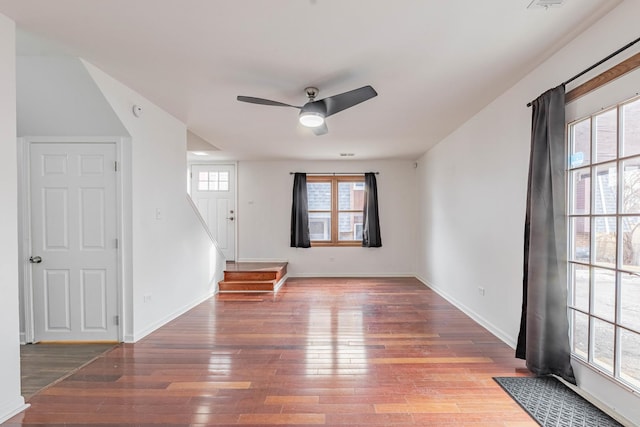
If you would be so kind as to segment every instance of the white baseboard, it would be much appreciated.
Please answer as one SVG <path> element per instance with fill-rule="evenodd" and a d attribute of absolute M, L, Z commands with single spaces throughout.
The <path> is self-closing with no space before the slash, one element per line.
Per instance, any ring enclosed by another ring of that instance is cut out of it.
<path fill-rule="evenodd" d="M 239 258 L 234 262 L 252 262 L 261 263 L 259 262 L 266 263 L 283 263 L 287 262 L 288 264 L 288 259 L 274 258 Z"/>
<path fill-rule="evenodd" d="M 26 333 L 24 332 L 20 332 L 19 337 L 20 343 L 21 345 L 25 345 L 26 343 Z"/>
<path fill-rule="evenodd" d="M 18 396 L 11 400 L 6 402 L 0 403 L 0 424 L 6 421 L 21 412 L 27 409 L 30 405 L 25 403 L 23 396 Z"/>
<path fill-rule="evenodd" d="M 378 278 L 407 277 L 415 277 L 415 274 L 399 273 L 335 273 L 319 272 L 317 273 L 298 273 L 290 274 L 290 277 L 295 278 L 375 278 L 380 277 Z"/>
<path fill-rule="evenodd" d="M 456 299 L 419 276 L 415 275 L 414 277 L 446 300 L 467 315 L 502 341 L 514 349 L 516 348 L 517 341 L 510 336 L 477 313 Z"/>
<path fill-rule="evenodd" d="M 215 292 L 206 295 L 184 306 L 170 314 L 155 322 L 141 331 L 134 332 L 133 336 L 125 335 L 125 342 L 130 343 L 135 343 L 156 330 L 190 310 L 213 296 Z"/>

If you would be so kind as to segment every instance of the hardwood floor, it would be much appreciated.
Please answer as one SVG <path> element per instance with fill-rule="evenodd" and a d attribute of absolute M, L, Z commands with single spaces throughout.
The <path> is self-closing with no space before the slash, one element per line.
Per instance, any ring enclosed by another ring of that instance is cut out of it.
<path fill-rule="evenodd" d="M 116 344 L 74 344 L 40 343 L 20 346 L 21 372 L 21 393 L 27 399 L 45 387 L 54 383 L 108 350 L 113 348 Z"/>
<path fill-rule="evenodd" d="M 492 376 L 527 375 L 522 361 L 513 358 L 514 351 L 415 279 L 408 278 L 384 279 L 290 279 L 278 294 L 221 294 L 202 304 L 137 343 L 118 346 L 64 380 L 30 398 L 30 409 L 8 421 L 6 425 L 220 425 L 429 426 L 534 426 L 538 425 L 492 380 Z"/>

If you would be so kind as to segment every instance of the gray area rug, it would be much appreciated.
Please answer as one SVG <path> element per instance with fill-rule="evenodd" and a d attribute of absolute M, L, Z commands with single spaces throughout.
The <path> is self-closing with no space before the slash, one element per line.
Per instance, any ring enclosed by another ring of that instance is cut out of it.
<path fill-rule="evenodd" d="M 620 424 L 555 378 L 550 376 L 543 377 L 494 377 L 495 381 L 524 409 L 543 427 L 559 426 L 566 427 L 597 427 L 622 426 Z"/>

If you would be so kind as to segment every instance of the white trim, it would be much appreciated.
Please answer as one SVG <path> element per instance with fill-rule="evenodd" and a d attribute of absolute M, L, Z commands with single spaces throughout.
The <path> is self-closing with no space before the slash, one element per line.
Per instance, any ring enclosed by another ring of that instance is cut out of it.
<path fill-rule="evenodd" d="M 238 263 L 248 262 L 263 263 L 289 263 L 288 259 L 280 258 L 242 258 L 235 261 Z"/>
<path fill-rule="evenodd" d="M 116 256 L 117 315 L 124 321 L 119 322 L 117 330 L 118 340 L 123 341 L 125 320 L 124 311 L 124 290 L 125 282 L 123 273 L 124 257 L 123 247 L 128 243 L 123 232 L 124 228 L 131 225 L 125 223 L 124 205 L 123 196 L 125 186 L 131 186 L 131 181 L 121 172 L 124 170 L 123 145 L 129 138 L 101 136 L 77 137 L 78 136 L 60 137 L 26 136 L 17 139 L 18 149 L 18 177 L 19 181 L 18 220 L 21 251 L 20 260 L 22 267 L 22 286 L 24 298 L 24 343 L 32 343 L 35 339 L 33 313 L 33 289 L 30 265 L 27 261 L 32 252 L 30 230 L 31 217 L 30 198 L 30 144 L 35 143 L 82 144 L 95 143 L 114 144 L 116 159 L 120 166 L 116 175 L 116 232 L 119 243 Z"/>
<path fill-rule="evenodd" d="M 290 275 L 286 274 L 275 284 L 274 289 L 274 293 L 278 291 L 284 284 Z"/>
<path fill-rule="evenodd" d="M 364 278 L 391 278 L 395 277 L 408 278 L 406 277 L 412 278 L 416 276 L 414 274 L 402 273 L 371 273 L 367 272 L 359 273 L 335 273 L 320 272 L 316 273 L 295 273 L 290 275 L 290 277 L 295 278 Z"/>
<path fill-rule="evenodd" d="M 188 311 L 209 299 L 215 295 L 215 291 L 199 298 L 194 301 L 185 305 L 172 313 L 155 322 L 151 325 L 141 331 L 134 332 L 132 336 L 129 335 L 125 336 L 125 342 L 130 343 L 134 343 L 142 339 L 168 323 L 182 315 Z"/>
<path fill-rule="evenodd" d="M 615 406 L 609 406 L 604 402 L 595 397 L 584 389 L 567 382 L 562 377 L 554 376 L 560 381 L 576 393 L 595 406 L 620 423 L 625 426 L 635 426 L 636 424 L 632 422 L 616 411 Z M 592 372 L 593 368 L 579 359 L 572 356 L 572 366 L 579 379 L 582 367 Z M 620 384 L 603 375 L 600 377 L 605 380 L 609 384 L 601 384 L 601 387 L 612 387 L 619 388 Z M 613 399 L 613 403 L 623 405 L 619 397 Z M 617 395 L 617 393 L 612 393 L 607 396 Z M 579 363 L 578 367 L 574 362 Z"/>
<path fill-rule="evenodd" d="M 515 350 L 517 342 L 512 339 L 508 334 L 485 319 L 480 315 L 445 292 L 432 284 L 425 279 L 417 275 L 414 276 L 414 277 L 446 300 L 471 318 L 477 323 L 490 332 L 506 344 Z"/>
<path fill-rule="evenodd" d="M 30 407 L 30 404 L 25 404 L 23 396 L 19 396 L 11 401 L 5 402 L 0 405 L 0 424 L 6 421 L 14 416 Z"/>
<path fill-rule="evenodd" d="M 21 343 L 33 342 L 34 335 L 32 301 L 33 297 L 31 283 L 31 269 L 27 261 L 31 252 L 30 241 L 30 220 L 29 197 L 30 193 L 29 166 L 28 145 L 24 138 L 17 138 L 17 144 L 18 178 L 18 222 L 19 244 L 19 284 L 23 297 L 21 311 L 21 317 L 23 330 L 20 331 L 20 337 Z"/>

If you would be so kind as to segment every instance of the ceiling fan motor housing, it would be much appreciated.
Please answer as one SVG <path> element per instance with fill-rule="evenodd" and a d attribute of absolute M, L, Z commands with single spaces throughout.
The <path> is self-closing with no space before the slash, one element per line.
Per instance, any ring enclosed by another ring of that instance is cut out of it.
<path fill-rule="evenodd" d="M 307 87 L 306 89 L 305 87 L 305 92 L 309 100 L 310 101 L 314 101 L 315 99 L 318 95 L 319 94 L 319 90 L 317 88 L 313 87 Z"/>

